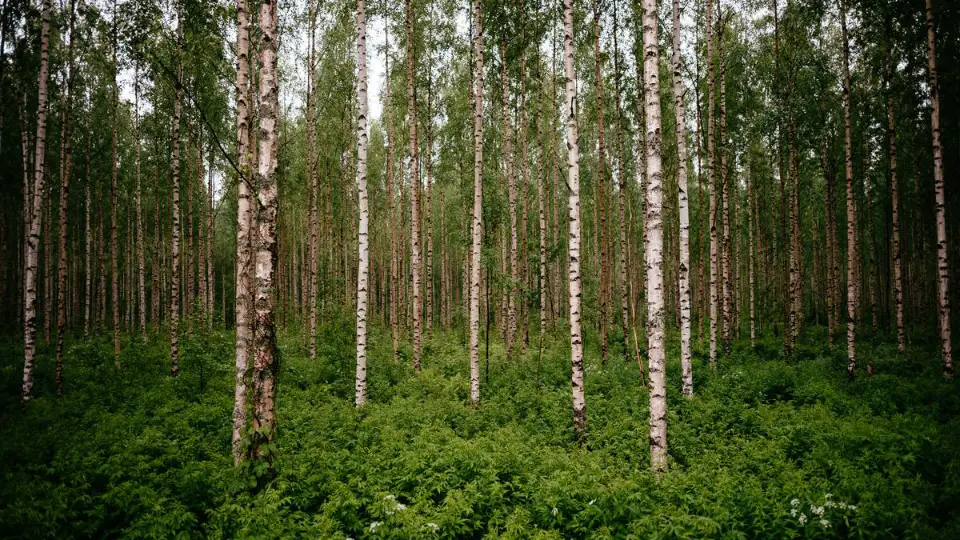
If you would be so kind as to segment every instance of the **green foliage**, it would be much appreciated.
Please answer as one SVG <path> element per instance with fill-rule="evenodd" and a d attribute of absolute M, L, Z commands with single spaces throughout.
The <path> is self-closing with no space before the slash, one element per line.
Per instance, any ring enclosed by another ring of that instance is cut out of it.
<path fill-rule="evenodd" d="M 958 536 L 960 405 L 957 383 L 940 380 L 937 362 L 920 349 L 900 359 L 893 344 L 863 341 L 860 349 L 878 375 L 847 383 L 842 354 L 823 345 L 815 328 L 789 364 L 776 356 L 777 338 L 762 340 L 754 351 L 742 345 L 713 372 L 700 360 L 695 361 L 696 398 L 682 398 L 675 348 L 668 368 L 671 471 L 658 482 L 648 471 L 647 398 L 635 363 L 613 355 L 606 367 L 588 347 L 587 388 L 590 449 L 579 449 L 572 441 L 566 339 L 546 335 L 541 362 L 535 345 L 510 364 L 500 343 L 494 343 L 480 408 L 468 406 L 468 359 L 458 334 L 437 332 L 426 341 L 423 373 L 415 376 L 407 361 L 393 362 L 390 331 L 374 327 L 370 342 L 369 405 L 358 411 L 352 405 L 353 372 L 352 319 L 347 312 L 323 313 L 316 363 L 306 359 L 301 335 L 284 336 L 278 398 L 279 433 L 272 451 L 277 476 L 261 491 L 250 491 L 249 472 L 235 472 L 229 453 L 233 390 L 232 335 L 199 330 L 182 339 L 181 376 L 172 380 L 167 374 L 167 343 L 156 338 L 143 348 L 131 342 L 117 372 L 107 338 L 73 345 L 66 358 L 67 397 L 53 398 L 49 356 L 39 359 L 38 398 L 25 408 L 16 399 L 19 354 L 4 354 L 0 484 L 0 537 L 260 538 L 303 537 L 336 538 L 795 538 L 946 538 Z"/>

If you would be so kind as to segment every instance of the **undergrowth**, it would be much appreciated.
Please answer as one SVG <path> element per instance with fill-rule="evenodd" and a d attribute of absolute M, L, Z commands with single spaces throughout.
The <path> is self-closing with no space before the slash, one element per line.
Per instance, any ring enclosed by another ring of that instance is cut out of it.
<path fill-rule="evenodd" d="M 626 361 L 615 350 L 605 367 L 595 349 L 586 350 L 589 449 L 573 444 L 567 342 L 561 334 L 546 336 L 541 359 L 535 338 L 522 357 L 509 363 L 500 344 L 491 345 L 489 367 L 482 365 L 482 406 L 468 406 L 469 367 L 462 331 L 434 332 L 425 342 L 422 374 L 414 375 L 403 349 L 400 363 L 393 360 L 390 334 L 377 327 L 370 338 L 368 405 L 358 412 L 352 405 L 354 348 L 352 317 L 328 313 L 318 339 L 318 360 L 308 361 L 301 334 L 282 335 L 278 399 L 279 435 L 276 479 L 262 491 L 252 491 L 231 464 L 230 449 L 233 371 L 233 334 L 199 331 L 183 339 L 181 377 L 168 377 L 169 343 L 157 335 L 146 345 L 128 337 L 117 370 L 108 338 L 72 342 L 65 357 L 66 398 L 55 398 L 51 352 L 41 350 L 34 399 L 26 408 L 19 403 L 20 350 L 7 344 L 0 351 L 0 537 L 251 538 L 919 538 L 960 538 L 960 387 L 940 378 L 933 344 L 915 343 L 904 358 L 888 340 L 860 341 L 860 357 L 871 362 L 876 375 L 847 382 L 844 350 L 827 348 L 823 331 L 812 327 L 792 360 L 782 359 L 777 338 L 762 339 L 754 349 L 742 342 L 712 370 L 699 351 L 695 356 L 695 399 L 682 398 L 677 350 L 670 349 L 668 374 L 670 472 L 657 481 L 649 472 L 647 433 L 648 396 L 634 358 Z"/>

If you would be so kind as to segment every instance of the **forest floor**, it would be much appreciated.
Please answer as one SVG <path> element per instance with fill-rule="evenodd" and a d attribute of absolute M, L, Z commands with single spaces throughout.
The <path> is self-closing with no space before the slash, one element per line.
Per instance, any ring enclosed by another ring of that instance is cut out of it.
<path fill-rule="evenodd" d="M 682 398 L 677 350 L 670 350 L 668 376 L 670 472 L 658 481 L 648 471 L 648 395 L 635 360 L 624 361 L 616 351 L 604 367 L 596 350 L 587 348 L 587 403 L 589 450 L 572 443 L 568 347 L 561 333 L 546 339 L 538 382 L 538 351 L 534 344 L 522 358 L 507 363 L 501 346 L 494 344 L 481 386 L 482 406 L 468 406 L 469 367 L 464 331 L 436 332 L 425 343 L 423 373 L 414 375 L 404 350 L 401 362 L 393 362 L 389 333 L 376 328 L 370 341 L 369 404 L 359 412 L 352 407 L 354 364 L 353 319 L 331 315 L 319 334 L 318 360 L 308 361 L 299 334 L 282 334 L 278 402 L 277 477 L 264 491 L 251 492 L 248 479 L 234 470 L 230 453 L 233 370 L 232 333 L 196 332 L 182 341 L 182 371 L 178 380 L 168 377 L 169 343 L 155 336 L 147 347 L 127 338 L 117 371 L 108 337 L 70 345 L 65 358 L 66 398 L 55 398 L 52 346 L 41 350 L 34 399 L 26 408 L 19 403 L 21 351 L 8 343 L 0 351 L 0 537 L 251 538 L 821 538 L 960 538 L 960 384 L 942 380 L 933 344 L 915 341 L 904 358 L 888 340 L 859 341 L 859 358 L 871 361 L 875 376 L 846 380 L 844 346 L 827 347 L 824 330 L 812 327 L 791 361 L 782 359 L 777 338 L 762 339 L 754 350 L 742 342 L 711 371 L 699 350 L 695 359 L 695 399 Z"/>

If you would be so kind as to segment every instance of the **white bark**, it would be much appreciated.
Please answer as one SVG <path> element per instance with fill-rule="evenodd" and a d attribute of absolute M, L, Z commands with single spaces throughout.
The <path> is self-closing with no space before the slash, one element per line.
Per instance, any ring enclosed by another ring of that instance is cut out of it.
<path fill-rule="evenodd" d="M 646 283 L 648 320 L 647 324 L 650 383 L 650 419 L 649 434 L 652 469 L 659 474 L 667 470 L 667 414 L 665 364 L 665 296 L 663 270 L 663 221 L 662 217 L 663 195 L 661 184 L 661 133 L 657 4 L 657 0 L 643 0 L 644 14 L 643 23 L 644 75 L 645 101 L 647 173 L 646 197 L 647 201 L 646 216 L 647 245 L 645 252 L 647 279 Z"/>
<path fill-rule="evenodd" d="M 571 357 L 571 373 L 574 431 L 576 439 L 582 443 L 586 441 L 586 421 L 583 361 L 583 341 L 581 331 L 581 310 L 582 288 L 580 268 L 581 234 L 580 207 L 579 157 L 579 138 L 577 120 L 576 78 L 574 68 L 573 0 L 564 0 L 564 35 L 565 103 L 568 169 L 569 213 L 570 230 L 569 235 L 569 268 L 568 273 Z"/>
<path fill-rule="evenodd" d="M 934 22 L 932 0 L 925 0 L 925 12 L 927 31 L 927 49 L 931 99 L 931 126 L 934 169 L 935 206 L 937 244 L 937 276 L 938 326 L 941 343 L 941 352 L 944 365 L 943 372 L 945 377 L 952 378 L 954 371 L 952 354 L 949 295 L 949 253 L 946 232 L 944 167 L 941 140 L 939 84 L 936 63 Z"/>
<path fill-rule="evenodd" d="M 482 5 L 480 0 L 473 0 L 474 22 L 474 133 L 474 197 L 472 225 L 472 246 L 469 266 L 470 278 L 470 399 L 472 404 L 479 405 L 480 396 L 479 347 L 480 301 L 480 271 L 482 224 L 483 129 L 483 50 Z"/>
<path fill-rule="evenodd" d="M 32 191 L 32 214 L 27 238 L 24 265 L 24 365 L 21 399 L 27 403 L 31 398 L 34 366 L 36 327 L 38 247 L 40 236 L 42 211 L 46 145 L 46 124 L 48 104 L 47 86 L 49 73 L 48 65 L 51 0 L 44 0 L 42 7 L 40 66 L 38 80 L 37 128 L 35 145 L 34 176 Z"/>
<path fill-rule="evenodd" d="M 357 142 L 357 167 L 356 176 L 358 195 L 359 224 L 358 229 L 358 259 L 356 333 L 357 344 L 355 402 L 358 408 L 366 403 L 366 339 L 369 261 L 368 232 L 369 222 L 367 184 L 367 151 L 368 147 L 367 120 L 368 101 L 367 92 L 366 48 L 366 29 L 364 0 L 357 0 L 356 15 L 358 81 L 357 86 L 357 115 L 356 120 Z"/>
<path fill-rule="evenodd" d="M 681 33 L 679 0 L 673 0 L 673 44 L 672 59 L 676 125 L 678 160 L 677 180 L 678 186 L 679 230 L 679 268 L 678 273 L 680 304 L 680 317 L 682 388 L 683 395 L 693 396 L 692 354 L 691 345 L 691 304 L 689 238 L 689 222 L 686 139 L 684 97 L 684 87 L 682 77 L 682 63 L 680 52 Z"/>
<path fill-rule="evenodd" d="M 845 160 L 847 215 L 847 320 L 847 345 L 848 353 L 847 372 L 850 379 L 854 379 L 856 366 L 855 341 L 856 308 L 857 294 L 856 267 L 856 212 L 854 200 L 852 155 L 849 55 L 846 21 L 846 7 L 841 1 L 840 16 L 843 45 L 843 94 L 845 145 Z"/>

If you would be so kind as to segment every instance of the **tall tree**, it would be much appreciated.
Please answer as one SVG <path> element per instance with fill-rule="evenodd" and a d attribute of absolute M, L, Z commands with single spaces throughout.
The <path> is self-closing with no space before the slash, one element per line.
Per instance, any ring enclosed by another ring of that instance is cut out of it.
<path fill-rule="evenodd" d="M 897 172 L 897 139 L 895 125 L 895 116 L 893 82 L 893 61 L 892 48 L 888 43 L 887 50 L 886 74 L 888 130 L 890 179 L 892 218 L 892 233 L 893 287 L 895 306 L 895 318 L 897 329 L 898 352 L 905 352 L 906 341 L 904 323 L 902 262 L 900 230 L 900 193 Z"/>
<path fill-rule="evenodd" d="M 854 196 L 851 121 L 850 79 L 849 60 L 849 43 L 847 34 L 846 13 L 846 4 L 841 0 L 840 5 L 840 17 L 843 46 L 843 97 L 844 119 L 847 220 L 847 339 L 848 358 L 847 367 L 848 377 L 852 380 L 855 375 L 856 362 L 855 347 L 856 309 L 857 297 L 856 264 L 857 259 L 856 252 L 856 213 Z"/>
<path fill-rule="evenodd" d="M 56 373 L 57 393 L 59 397 L 63 397 L 63 353 L 67 307 L 67 226 L 72 149 L 71 138 L 71 115 L 72 109 L 74 65 L 73 52 L 74 47 L 73 34 L 75 21 L 74 12 L 74 0 L 69 1 L 69 31 L 67 83 L 63 90 L 65 101 L 63 113 L 61 149 L 59 219 L 58 282 L 57 318 Z"/>
<path fill-rule="evenodd" d="M 579 137 L 577 121 L 578 105 L 574 64 L 573 0 L 564 0 L 564 31 L 563 38 L 564 48 L 565 102 L 568 172 L 569 214 L 570 233 L 569 231 L 568 264 L 569 309 L 571 348 L 571 374 L 574 434 L 578 442 L 585 443 L 587 435 L 583 359 L 583 339 L 581 327 L 581 310 L 582 288 L 580 269 L 581 231 L 580 208 L 579 153 Z"/>
<path fill-rule="evenodd" d="M 644 15 L 643 20 L 644 76 L 646 133 L 647 181 L 646 190 L 647 208 L 645 225 L 648 239 L 645 255 L 647 271 L 647 322 L 650 383 L 650 417 L 649 434 L 652 468 L 657 474 L 667 470 L 667 422 L 665 340 L 665 294 L 663 272 L 663 193 L 661 183 L 661 129 L 657 0 L 643 0 Z"/>
<path fill-rule="evenodd" d="M 470 329 L 470 398 L 472 405 L 478 405 L 480 398 L 479 340 L 480 308 L 480 272 L 482 229 L 482 206 L 483 144 L 484 129 L 483 122 L 483 96 L 484 82 L 482 6 L 481 0 L 473 0 L 474 52 L 474 78 L 473 85 L 474 115 L 474 194 L 471 233 L 472 239 L 469 268 L 470 274 L 470 301 L 469 305 Z"/>
<path fill-rule="evenodd" d="M 688 195 L 687 184 L 687 162 L 684 93 L 684 87 L 682 77 L 682 61 L 680 53 L 681 31 L 679 0 L 673 0 L 673 47 L 672 51 L 673 89 L 676 115 L 677 159 L 678 210 L 679 216 L 679 267 L 678 276 L 680 297 L 682 389 L 684 395 L 692 397 L 693 391 L 691 336 L 691 310 Z"/>
<path fill-rule="evenodd" d="M 117 79 L 119 72 L 119 68 L 117 56 L 119 25 L 116 0 L 113 7 L 114 11 L 113 16 L 112 77 L 113 93 L 112 109 L 114 114 L 113 121 L 111 171 L 111 301 L 113 321 L 113 338 L 115 363 L 119 367 L 120 343 L 120 333 L 119 276 L 118 259 L 119 254 L 117 217 L 118 209 L 118 181 L 119 171 L 118 148 L 118 134 L 120 117 L 119 100 L 119 87 Z"/>
<path fill-rule="evenodd" d="M 182 61 L 183 39 L 182 3 L 177 1 L 177 67 L 176 78 L 174 82 L 174 107 L 172 137 L 173 148 L 171 160 L 173 168 L 172 181 L 172 203 L 171 270 L 170 284 L 171 288 L 170 324 L 171 354 L 171 374 L 176 377 L 179 373 L 179 350 L 180 282 L 181 271 L 180 264 L 180 159 L 181 145 L 180 140 L 182 97 Z"/>
<path fill-rule="evenodd" d="M 944 364 L 943 371 L 945 377 L 952 378 L 954 371 L 952 356 L 949 292 L 949 255 L 946 231 L 945 191 L 943 157 L 943 151 L 941 141 L 939 80 L 937 70 L 935 46 L 936 38 L 932 0 L 925 0 L 925 15 L 927 31 L 927 50 L 931 111 L 931 129 L 933 157 L 937 249 L 937 285 L 938 307 L 938 325 L 942 358 Z"/>
<path fill-rule="evenodd" d="M 38 81 L 38 95 L 34 166 L 34 176 L 32 190 L 32 207 L 26 244 L 24 264 L 24 368 L 21 395 L 23 402 L 29 402 L 33 385 L 36 327 L 38 248 L 42 218 L 43 196 L 43 189 L 45 174 L 46 140 L 46 125 L 48 105 L 49 49 L 50 20 L 52 0 L 43 0 L 41 13 L 40 58 Z"/>
<path fill-rule="evenodd" d="M 715 149 L 714 84 L 713 32 L 712 19 L 712 0 L 706 0 L 705 18 L 707 69 L 707 101 L 706 106 L 708 119 L 706 136 L 707 142 L 707 188 L 709 193 L 710 269 L 709 279 L 710 296 L 709 333 L 710 337 L 709 354 L 710 366 L 715 367 L 717 355 L 717 320 L 719 312 L 718 305 L 718 250 L 716 184 L 714 175 L 716 155 Z"/>
<path fill-rule="evenodd" d="M 357 109 L 356 114 L 356 140 L 357 162 L 356 179 L 357 183 L 359 220 L 358 231 L 358 255 L 359 259 L 357 285 L 356 337 L 357 343 L 355 403 L 358 408 L 366 403 L 366 339 L 369 261 L 368 232 L 369 226 L 367 180 L 367 152 L 368 148 L 367 115 L 366 27 L 364 0 L 357 0 L 356 13 L 356 43 L 358 78 L 356 88 Z"/>
<path fill-rule="evenodd" d="M 252 246 L 252 212 L 250 199 L 252 174 L 250 138 L 250 105 L 247 100 L 250 89 L 249 64 L 249 36 L 250 16 L 248 0 L 237 0 L 236 85 L 236 98 L 237 157 L 238 175 L 236 252 L 235 357 L 235 399 L 233 415 L 232 447 L 235 465 L 242 459 L 242 436 L 247 424 L 247 398 L 249 354 L 252 346 L 252 277 L 253 269 Z"/>
<path fill-rule="evenodd" d="M 278 0 L 262 0 L 258 19 L 260 34 L 257 63 L 259 83 L 257 108 L 259 124 L 255 194 L 257 201 L 256 234 L 254 238 L 255 251 L 254 318 L 253 346 L 254 362 L 252 378 L 253 396 L 252 439 L 249 453 L 253 458 L 266 460 L 272 471 L 272 456 L 271 447 L 276 431 L 275 405 L 277 348 L 274 310 L 276 306 L 278 245 L 277 236 L 277 160 L 279 125 L 279 94 L 277 74 L 277 16 Z"/>
<path fill-rule="evenodd" d="M 412 0 L 405 0 L 406 16 L 407 50 L 407 86 L 410 141 L 410 164 L 411 216 L 411 260 L 412 288 L 413 344 L 413 367 L 418 373 L 421 367 L 422 335 L 421 278 L 420 229 L 420 214 L 419 210 L 420 194 L 420 182 L 418 168 L 417 113 L 415 83 L 415 71 L 414 15 Z"/>

